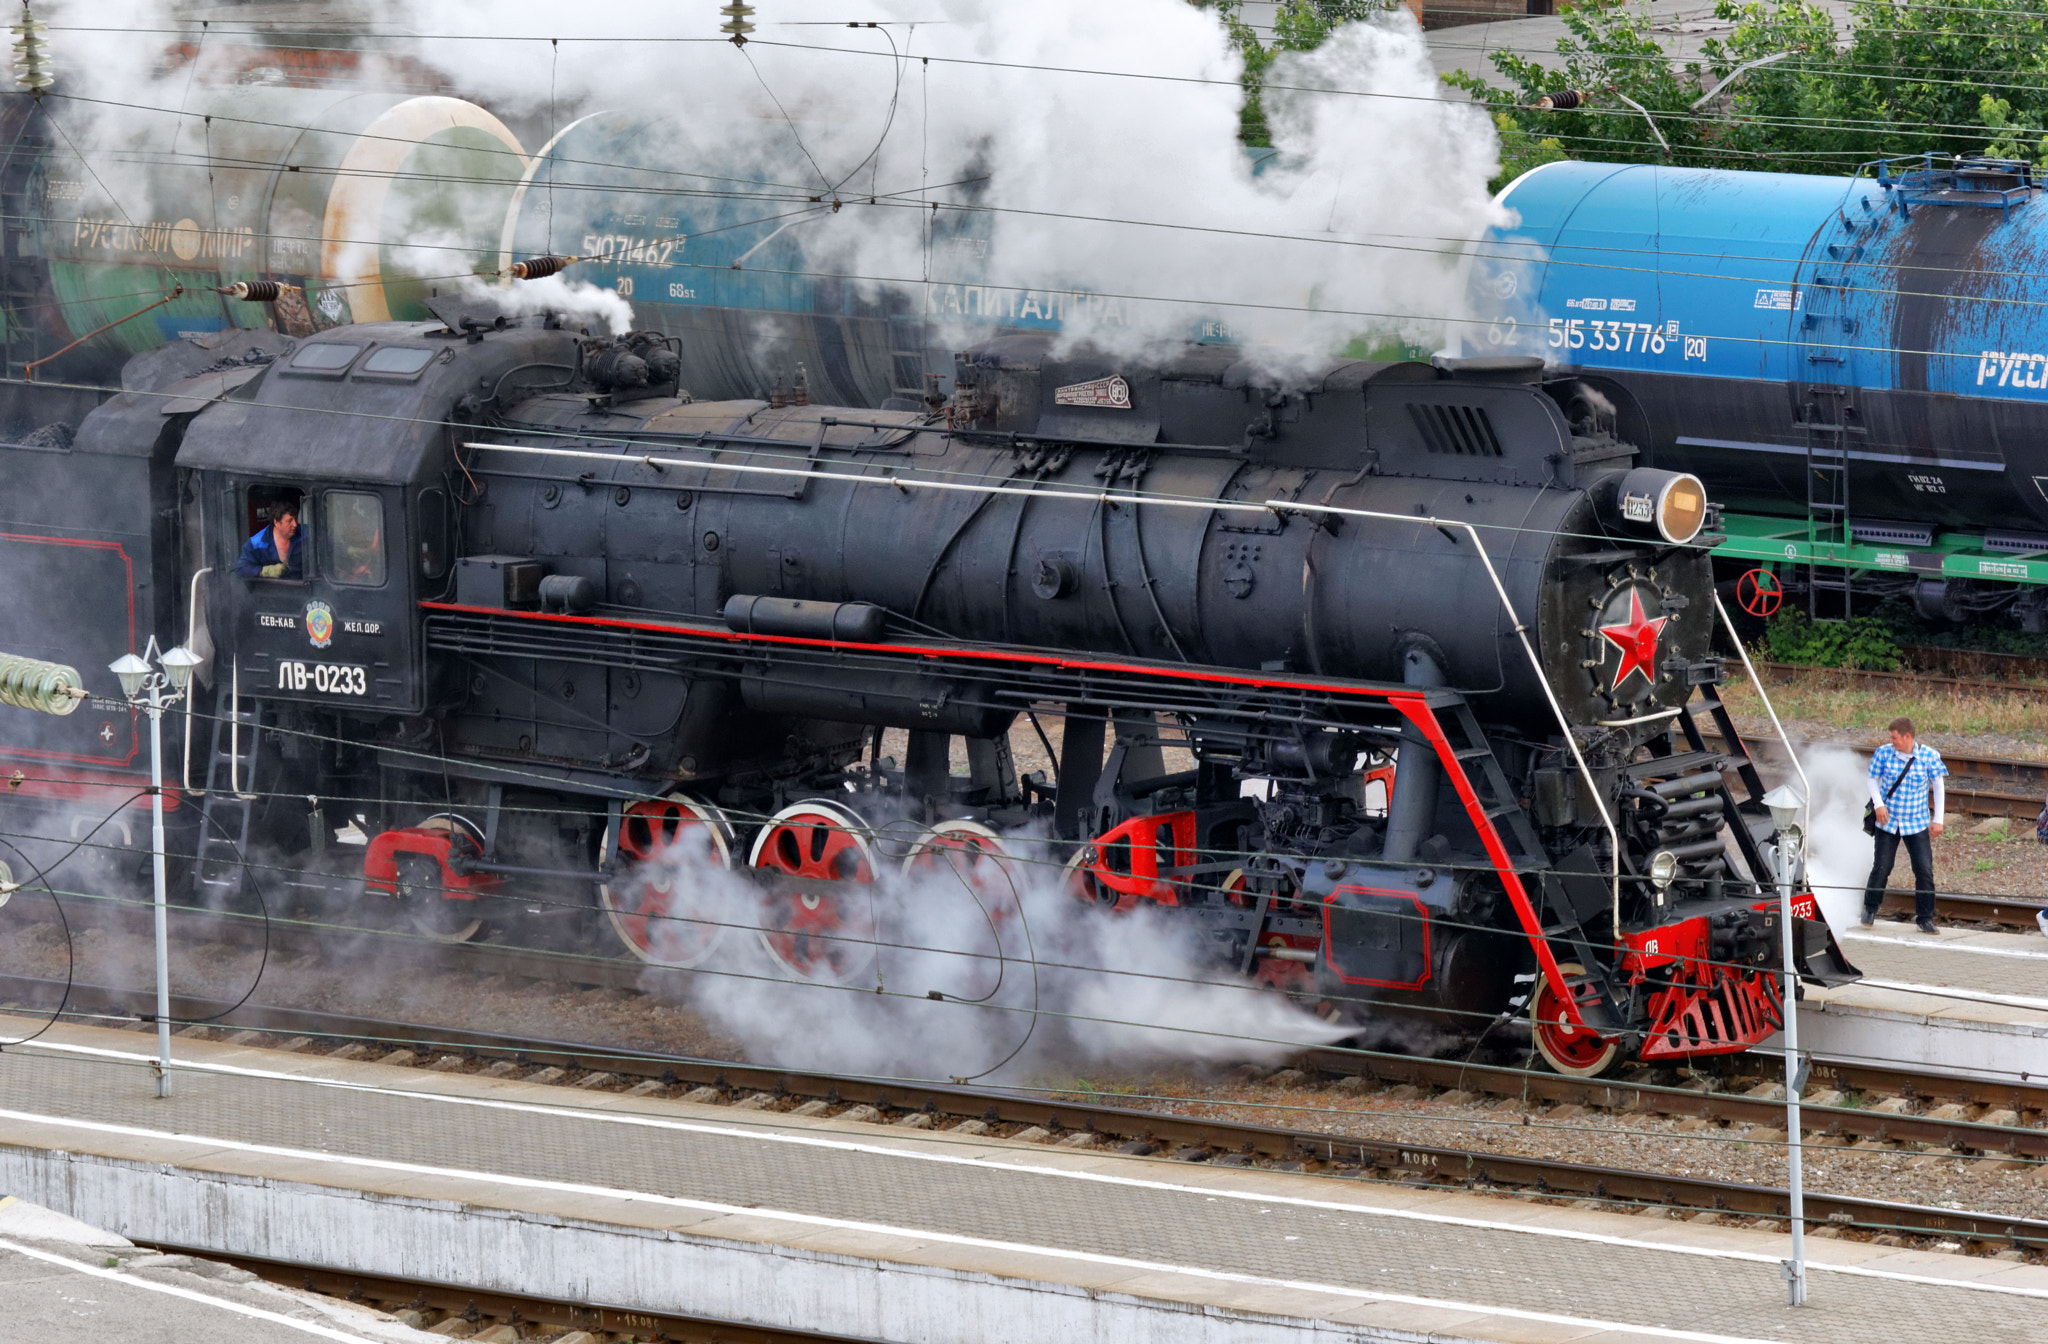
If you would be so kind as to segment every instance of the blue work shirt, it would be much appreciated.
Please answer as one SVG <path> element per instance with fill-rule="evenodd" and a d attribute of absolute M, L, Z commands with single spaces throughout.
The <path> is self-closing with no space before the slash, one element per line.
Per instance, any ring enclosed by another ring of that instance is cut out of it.
<path fill-rule="evenodd" d="M 259 578 L 264 567 L 282 563 L 270 530 L 267 526 L 249 538 L 244 544 L 236 565 L 236 573 L 245 578 Z M 294 537 L 284 578 L 296 580 L 303 578 L 303 561 L 304 539 L 302 535 Z"/>
<path fill-rule="evenodd" d="M 1909 758 L 1887 742 L 1876 749 L 1867 773 L 1869 791 L 1873 804 L 1886 806 L 1888 819 L 1880 828 L 1898 836 L 1913 835 L 1929 829 L 1945 801 L 1942 780 L 1949 772 L 1937 749 L 1919 742 Z"/>

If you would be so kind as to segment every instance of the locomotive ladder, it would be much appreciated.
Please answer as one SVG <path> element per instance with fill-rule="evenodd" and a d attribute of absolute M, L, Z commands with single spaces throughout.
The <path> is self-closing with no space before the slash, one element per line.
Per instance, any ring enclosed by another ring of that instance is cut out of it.
<path fill-rule="evenodd" d="M 1436 715 L 1450 749 L 1448 765 L 1464 776 L 1459 794 L 1470 793 L 1486 821 L 1503 841 L 1514 872 L 1525 880 L 1535 878 L 1542 897 L 1539 913 L 1544 939 L 1567 944 L 1580 964 L 1588 969 L 1606 964 L 1590 940 L 1548 854 L 1469 705 L 1461 701 L 1447 712 Z M 1611 1033 L 1624 1025 L 1618 1006 L 1604 1000 L 1579 1005 L 1588 1011 L 1589 1025 Z M 1605 1024 L 1596 1020 L 1602 1006 L 1612 1009 L 1612 1018 Z"/>
<path fill-rule="evenodd" d="M 194 871 L 195 892 L 210 909 L 232 909 L 237 904 L 246 876 L 245 858 L 249 849 L 258 794 L 256 782 L 262 754 L 261 705 L 257 700 L 236 697 L 231 685 L 223 684 L 217 694 Z"/>
<path fill-rule="evenodd" d="M 1723 770 L 1732 763 L 1746 797 L 1738 800 L 1724 784 L 1723 801 L 1728 825 L 1751 872 L 1761 874 L 1773 870 L 1762 855 L 1761 845 L 1774 828 L 1762 803 L 1765 788 L 1754 759 L 1736 729 L 1727 709 L 1712 684 L 1698 686 L 1698 700 L 1683 707 L 1677 722 L 1691 750 L 1659 761 L 1663 769 L 1677 776 L 1705 769 Z M 1799 972 L 1830 986 L 1853 982 L 1862 977 L 1831 937 L 1825 954 L 1817 956 L 1802 952 L 1798 964 Z M 1704 710 L 1721 742 L 1718 749 L 1709 745 L 1696 712 Z"/>

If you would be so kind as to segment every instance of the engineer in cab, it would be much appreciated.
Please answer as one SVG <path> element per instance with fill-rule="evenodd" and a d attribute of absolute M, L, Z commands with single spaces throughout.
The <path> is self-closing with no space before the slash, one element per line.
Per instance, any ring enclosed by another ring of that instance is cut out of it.
<path fill-rule="evenodd" d="M 299 529 L 299 505 L 288 503 L 277 508 L 269 525 L 252 535 L 243 545 L 236 567 L 236 574 L 249 579 L 259 578 L 299 580 L 304 578 L 303 548 L 295 543 Z"/>

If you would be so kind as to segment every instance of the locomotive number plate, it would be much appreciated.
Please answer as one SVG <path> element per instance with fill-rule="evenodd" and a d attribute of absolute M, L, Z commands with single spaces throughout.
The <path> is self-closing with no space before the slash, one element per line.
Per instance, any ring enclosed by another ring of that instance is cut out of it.
<path fill-rule="evenodd" d="M 292 660 L 281 660 L 278 664 L 277 690 L 298 692 L 313 691 L 320 693 L 353 696 L 367 696 L 368 679 L 366 669 L 362 666 Z"/>

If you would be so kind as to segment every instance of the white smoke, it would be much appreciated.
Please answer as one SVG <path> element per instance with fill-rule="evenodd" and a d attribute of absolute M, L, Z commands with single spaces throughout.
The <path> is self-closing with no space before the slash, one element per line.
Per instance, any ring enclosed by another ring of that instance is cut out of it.
<path fill-rule="evenodd" d="M 1006 839 L 1016 858 L 1002 868 L 965 869 L 939 860 L 906 875 L 880 845 L 874 883 L 842 882 L 819 895 L 810 942 L 781 939 L 779 960 L 758 927 L 784 928 L 802 895 L 777 894 L 680 842 L 621 883 L 626 892 L 651 881 L 662 889 L 669 914 L 644 925 L 658 957 L 694 965 L 689 1000 L 719 1033 L 743 1044 L 750 1058 L 779 1064 L 911 1078 L 1020 1078 L 1054 1068 L 1099 1067 L 1169 1060 L 1273 1059 L 1347 1034 L 1283 997 L 1231 975 L 1199 947 L 1189 919 L 1149 907 L 1118 915 L 1070 896 L 1046 846 Z M 673 981 L 654 975 L 648 986 L 657 990 Z"/>
<path fill-rule="evenodd" d="M 1177 0 L 991 6 L 960 0 L 883 0 L 873 8 L 883 28 L 847 30 L 841 5 L 789 0 L 761 13 L 756 40 L 742 50 L 713 41 L 720 15 L 712 0 L 654 13 L 641 6 L 586 6 L 584 32 L 631 32 L 644 41 L 509 41 L 561 36 L 560 9 L 535 3 L 434 3 L 411 19 L 422 57 L 511 117 L 513 108 L 559 127 L 587 109 L 676 118 L 682 128 L 658 157 L 669 167 L 757 195 L 761 219 L 787 222 L 809 269 L 871 284 L 926 281 L 930 313 L 958 340 L 987 330 L 968 321 L 994 309 L 1032 319 L 1057 311 L 1067 332 L 1126 352 L 1186 339 L 1214 321 L 1286 360 L 1321 361 L 1359 335 L 1398 336 L 1433 346 L 1469 320 L 1459 243 L 1508 218 L 1485 193 L 1498 156 L 1494 131 L 1482 112 L 1442 96 L 1418 27 L 1403 9 L 1341 30 L 1316 52 L 1284 55 L 1270 70 L 1265 106 L 1279 157 L 1257 176 L 1238 140 L 1241 64 L 1214 15 Z"/>
<path fill-rule="evenodd" d="M 570 12 L 532 0 L 363 1 L 351 7 L 366 38 L 338 47 L 365 86 L 404 91 L 434 78 L 516 126 L 529 154 L 578 118 L 606 109 L 665 128 L 635 156 L 669 171 L 677 192 L 732 196 L 803 249 L 803 268 L 872 289 L 907 286 L 953 338 L 983 334 L 992 308 L 1028 321 L 1057 313 L 1067 332 L 1128 353 L 1222 327 L 1283 363 L 1325 360 L 1356 338 L 1397 336 L 1433 347 L 1476 330 L 1459 258 L 1464 242 L 1509 219 L 1485 192 L 1498 156 L 1493 127 L 1478 108 L 1443 97 L 1417 24 L 1404 8 L 1340 29 L 1316 52 L 1284 54 L 1268 71 L 1265 111 L 1277 154 L 1260 174 L 1238 142 L 1241 62 L 1215 15 L 1180 0 L 985 5 L 974 0 L 877 0 L 867 8 L 881 26 L 856 28 L 827 0 L 783 0 L 758 12 L 756 39 L 741 50 L 719 40 L 718 0 L 654 7 L 600 0 Z M 49 105 L 120 216 L 169 223 L 211 193 L 219 219 L 233 221 L 234 176 L 265 119 L 361 129 L 344 87 L 328 98 L 275 87 L 292 74 L 253 65 L 270 39 L 322 47 L 273 11 L 198 27 L 188 15 L 146 0 L 50 0 L 62 95 Z M 494 268 L 496 259 L 421 242 L 456 216 L 459 234 L 499 200 L 497 186 L 458 178 L 419 202 L 434 228 L 396 228 L 370 242 L 426 278 Z M 152 200 L 174 169 L 187 176 L 177 200 Z M 417 191 L 404 177 L 439 161 L 430 154 L 394 178 L 393 195 Z"/>
<path fill-rule="evenodd" d="M 560 275 L 515 283 L 495 284 L 478 277 L 465 278 L 458 287 L 463 295 L 495 305 L 509 317 L 546 312 L 557 314 L 571 325 L 601 326 L 613 336 L 622 335 L 634 329 L 633 306 L 615 291 Z"/>
<path fill-rule="evenodd" d="M 1861 829 L 1862 810 L 1868 798 L 1863 760 L 1847 747 L 1825 745 L 1801 749 L 1801 759 L 1814 792 L 1808 811 L 1808 878 L 1829 923 L 1838 930 L 1847 928 L 1860 916 L 1864 887 L 1872 862 L 1872 841 Z"/>

